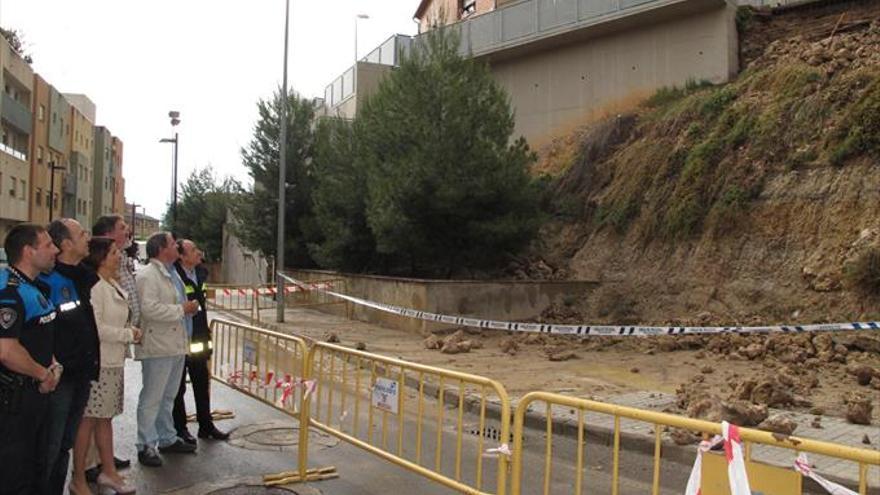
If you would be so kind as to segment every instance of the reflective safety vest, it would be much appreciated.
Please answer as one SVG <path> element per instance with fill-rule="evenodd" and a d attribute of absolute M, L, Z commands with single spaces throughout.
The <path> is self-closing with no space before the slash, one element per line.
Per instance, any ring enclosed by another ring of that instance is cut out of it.
<path fill-rule="evenodd" d="M 193 320 L 193 332 L 190 340 L 189 355 L 192 357 L 209 358 L 213 349 L 210 330 L 207 318 L 207 309 L 205 295 L 206 284 L 205 280 L 207 271 L 197 266 L 195 272 L 197 280 L 191 280 L 178 261 L 175 267 L 184 285 L 184 290 L 187 300 L 193 300 L 198 302 L 200 306 L 200 310 L 192 316 Z"/>

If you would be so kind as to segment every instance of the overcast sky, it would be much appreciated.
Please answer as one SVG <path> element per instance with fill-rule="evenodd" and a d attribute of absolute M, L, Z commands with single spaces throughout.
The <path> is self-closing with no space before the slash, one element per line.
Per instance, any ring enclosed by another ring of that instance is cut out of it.
<path fill-rule="evenodd" d="M 170 200 L 171 172 L 171 145 L 157 142 L 173 134 L 166 113 L 172 109 L 181 111 L 179 162 L 179 179 L 181 183 L 193 169 L 211 164 L 219 174 L 247 178 L 240 159 L 240 148 L 249 141 L 256 116 L 256 100 L 269 97 L 282 79 L 284 0 L 154 0 L 137 2 L 128 0 L 0 0 L 0 25 L 23 32 L 26 51 L 34 57 L 33 69 L 62 92 L 87 94 L 97 105 L 97 125 L 105 126 L 124 141 L 124 171 L 127 200 L 144 205 L 148 214 L 159 218 Z M 418 0 L 291 0 L 289 85 L 307 97 L 323 96 L 324 87 L 351 65 L 354 57 L 354 20 L 357 13 L 369 14 L 370 19 L 358 21 L 358 53 L 362 56 L 393 34 L 414 34 L 418 29 L 412 19 Z"/>

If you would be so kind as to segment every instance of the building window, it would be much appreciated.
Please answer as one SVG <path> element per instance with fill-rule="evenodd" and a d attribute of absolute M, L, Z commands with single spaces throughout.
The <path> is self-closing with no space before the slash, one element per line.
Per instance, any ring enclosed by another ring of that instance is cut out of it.
<path fill-rule="evenodd" d="M 45 106 L 41 104 L 39 107 L 38 112 L 38 117 L 39 121 L 44 121 L 45 117 Z"/>
<path fill-rule="evenodd" d="M 18 181 L 15 177 L 11 177 L 11 188 L 9 189 L 9 193 L 10 197 L 16 197 L 16 193 L 18 185 Z"/>
<path fill-rule="evenodd" d="M 27 183 L 24 179 L 20 181 L 21 190 L 21 194 L 20 198 L 23 202 L 26 199 L 27 195 Z"/>
<path fill-rule="evenodd" d="M 55 193 L 52 199 L 52 207 L 53 209 L 57 209 L 58 205 L 58 195 L 59 194 Z"/>
<path fill-rule="evenodd" d="M 35 194 L 35 204 L 38 206 L 42 206 L 42 190 L 41 188 L 37 188 Z"/>
<path fill-rule="evenodd" d="M 42 164 L 43 160 L 43 150 L 42 146 L 38 146 L 37 149 L 36 157 L 37 159 L 37 163 Z"/>

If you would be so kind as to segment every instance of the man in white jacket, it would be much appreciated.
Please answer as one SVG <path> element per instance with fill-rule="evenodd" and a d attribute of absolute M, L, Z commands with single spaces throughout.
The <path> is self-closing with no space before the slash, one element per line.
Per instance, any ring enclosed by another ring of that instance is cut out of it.
<path fill-rule="evenodd" d="M 138 436 L 137 440 L 138 460 L 142 465 L 153 467 L 162 466 L 162 461 L 155 449 L 163 453 L 195 453 L 195 446 L 184 442 L 177 436 L 172 417 L 173 404 L 179 387 L 188 345 L 184 317 L 199 311 L 198 302 L 186 300 L 182 282 L 172 266 L 179 256 L 176 244 L 169 232 L 157 232 L 148 239 L 146 247 L 149 264 L 138 273 L 136 281 L 141 310 L 141 326 L 143 337 L 140 345 L 135 346 L 135 358 L 142 362 L 143 385 L 139 397 L 137 412 Z"/>

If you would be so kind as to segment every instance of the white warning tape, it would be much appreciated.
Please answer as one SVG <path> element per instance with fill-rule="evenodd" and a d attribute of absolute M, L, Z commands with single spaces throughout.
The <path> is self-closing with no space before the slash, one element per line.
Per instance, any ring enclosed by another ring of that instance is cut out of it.
<path fill-rule="evenodd" d="M 732 327 L 669 327 L 647 326 L 616 326 L 581 324 L 577 325 L 569 325 L 515 322 L 490 320 L 450 315 L 439 314 L 379 303 L 320 288 L 315 289 L 362 306 L 402 316 L 459 326 L 511 331 L 586 336 L 653 336 L 691 334 L 750 333 L 790 333 L 858 330 L 880 330 L 880 322 L 866 322 L 749 327 L 736 326 Z M 305 283 L 281 274 L 286 281 L 301 287 L 313 287 Z"/>
<path fill-rule="evenodd" d="M 805 453 L 800 453 L 794 464 L 794 467 L 797 472 L 814 480 L 821 486 L 827 490 L 831 495 L 858 495 L 857 493 L 843 486 L 828 480 L 819 475 L 813 471 L 809 461 Z"/>

